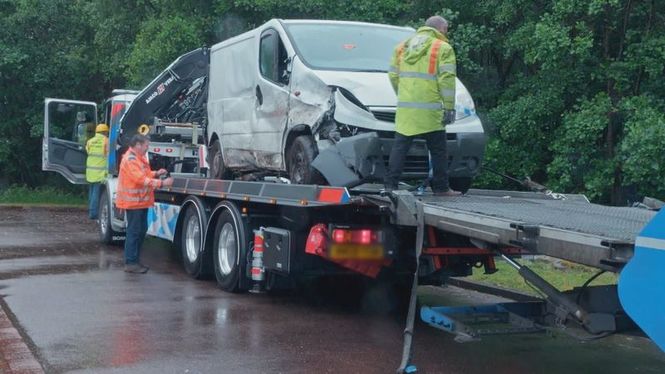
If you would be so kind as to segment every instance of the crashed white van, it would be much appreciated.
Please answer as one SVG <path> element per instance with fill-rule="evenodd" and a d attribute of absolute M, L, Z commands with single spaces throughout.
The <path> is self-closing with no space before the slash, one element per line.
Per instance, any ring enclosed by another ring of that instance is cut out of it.
<path fill-rule="evenodd" d="M 414 34 L 415 29 L 368 23 L 313 20 L 282 20 L 274 19 L 255 29 L 214 45 L 210 51 L 207 138 L 210 151 L 211 177 L 219 178 L 255 172 L 276 173 L 288 177 L 292 183 L 320 183 L 322 175 L 330 184 L 349 186 L 368 181 L 382 181 L 386 168 L 394 131 L 396 96 L 390 84 L 387 72 L 392 51 L 397 44 Z M 455 123 L 447 126 L 451 184 L 453 188 L 466 190 L 479 169 L 484 150 L 485 140 L 482 124 L 476 114 L 473 101 L 465 87 L 458 79 L 456 103 L 457 118 Z M 425 178 L 428 172 L 428 154 L 424 141 L 416 141 L 407 157 L 402 179 Z"/>

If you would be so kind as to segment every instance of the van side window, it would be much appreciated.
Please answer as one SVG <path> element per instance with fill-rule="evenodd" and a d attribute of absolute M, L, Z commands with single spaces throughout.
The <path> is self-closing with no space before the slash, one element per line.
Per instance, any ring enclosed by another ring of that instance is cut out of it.
<path fill-rule="evenodd" d="M 259 64 L 261 75 L 270 81 L 284 85 L 288 84 L 287 63 L 287 55 L 286 50 L 278 34 L 275 30 L 267 30 L 261 37 L 259 55 Z"/>

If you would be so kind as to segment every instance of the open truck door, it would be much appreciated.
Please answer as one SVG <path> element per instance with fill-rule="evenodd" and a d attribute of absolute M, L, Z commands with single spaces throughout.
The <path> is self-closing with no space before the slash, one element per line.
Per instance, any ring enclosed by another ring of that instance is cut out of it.
<path fill-rule="evenodd" d="M 42 170 L 47 171 L 54 171 L 60 173 L 70 182 L 76 184 L 86 184 L 85 174 L 87 154 L 85 148 L 87 140 L 94 136 L 97 122 L 97 105 L 92 102 L 46 98 L 45 102 L 43 143 L 42 147 Z"/>

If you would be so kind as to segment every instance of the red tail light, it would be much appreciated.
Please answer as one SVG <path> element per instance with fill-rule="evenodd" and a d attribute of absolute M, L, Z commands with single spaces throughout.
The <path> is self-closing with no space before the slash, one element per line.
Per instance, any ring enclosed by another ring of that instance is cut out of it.
<path fill-rule="evenodd" d="M 381 239 L 380 231 L 376 231 L 368 229 L 347 229 L 335 228 L 332 232 L 332 239 L 334 243 L 341 244 L 357 244 L 366 245 L 380 243 Z"/>

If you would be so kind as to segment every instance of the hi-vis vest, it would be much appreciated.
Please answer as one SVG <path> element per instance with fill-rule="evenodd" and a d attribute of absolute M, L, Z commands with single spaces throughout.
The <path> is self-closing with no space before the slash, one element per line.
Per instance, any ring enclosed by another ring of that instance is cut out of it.
<path fill-rule="evenodd" d="M 105 153 L 106 143 L 107 145 L 107 138 L 98 132 L 95 136 L 88 140 L 86 144 L 87 159 L 86 162 L 86 180 L 91 183 L 98 183 L 104 180 L 107 174 L 107 156 Z"/>
<path fill-rule="evenodd" d="M 455 105 L 456 61 L 454 52 L 445 36 L 435 29 L 427 26 L 420 28 L 414 36 L 397 46 L 392 56 L 389 77 L 398 98 L 396 117 L 396 132 L 408 136 L 416 135 L 444 129 L 442 122 L 443 116 L 443 110 L 453 110 Z"/>
<path fill-rule="evenodd" d="M 116 197 L 116 206 L 121 209 L 141 209 L 151 207 L 154 203 L 154 189 L 161 187 L 162 181 L 158 179 L 154 179 L 155 173 L 151 171 L 149 163 L 146 158 L 135 154 L 130 149 L 124 155 L 121 162 Z"/>

